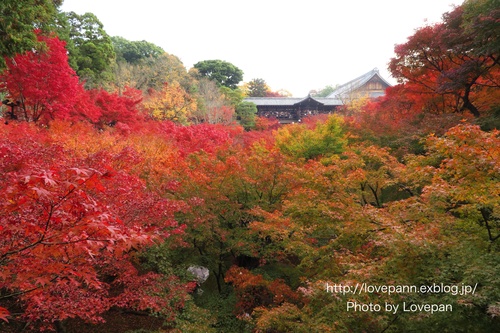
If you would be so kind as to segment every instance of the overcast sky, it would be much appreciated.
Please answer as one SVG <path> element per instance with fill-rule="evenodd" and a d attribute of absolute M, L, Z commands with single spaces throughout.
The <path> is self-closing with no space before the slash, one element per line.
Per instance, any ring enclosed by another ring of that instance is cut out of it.
<path fill-rule="evenodd" d="M 66 12 L 73 11 L 79 14 L 91 12 L 103 23 L 105 31 L 111 36 L 120 36 L 132 41 L 145 40 L 161 47 L 167 52 L 180 58 L 187 70 L 199 61 L 217 59 L 228 61 L 243 70 L 245 83 L 257 77 L 264 79 L 273 90 L 286 89 L 297 97 L 306 96 L 310 90 L 345 83 L 377 67 L 389 82 L 394 83 L 387 70 L 387 64 L 393 55 L 394 45 L 403 43 L 417 28 L 440 21 L 443 13 L 452 10 L 453 6 L 462 4 L 463 0 L 260 0 L 247 1 L 225 0 L 133 0 L 64 0 L 61 10 Z"/>

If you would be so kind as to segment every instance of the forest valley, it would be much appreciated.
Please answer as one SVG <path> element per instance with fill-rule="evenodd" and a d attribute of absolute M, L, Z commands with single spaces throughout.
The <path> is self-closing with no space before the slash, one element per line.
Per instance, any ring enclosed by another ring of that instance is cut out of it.
<path fill-rule="evenodd" d="M 108 37 L 105 33 L 83 35 L 98 26 L 95 16 L 58 12 L 58 1 L 5 1 L 0 4 L 0 22 L 28 20 L 29 25 L 11 25 L 0 34 L 3 60 L 0 88 L 3 102 L 0 135 L 0 332 L 36 332 L 45 330 L 63 332 L 300 332 L 500 332 L 500 51 L 500 8 L 498 0 L 469 0 L 443 16 L 443 22 L 418 29 L 404 44 L 397 45 L 388 68 L 400 82 L 377 100 L 361 99 L 348 104 L 336 114 L 307 118 L 300 123 L 280 126 L 276 120 L 256 117 L 254 108 L 240 101 L 253 93 L 253 86 L 227 81 L 240 69 L 224 61 L 203 61 L 188 72 L 177 58 L 148 43 Z"/>

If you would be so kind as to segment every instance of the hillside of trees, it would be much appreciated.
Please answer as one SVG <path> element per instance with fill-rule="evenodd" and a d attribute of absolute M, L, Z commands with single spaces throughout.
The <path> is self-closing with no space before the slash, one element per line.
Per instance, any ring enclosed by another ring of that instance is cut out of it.
<path fill-rule="evenodd" d="M 242 101 L 245 96 L 286 96 L 287 91 L 273 92 L 261 78 L 242 83 L 243 70 L 224 60 L 203 60 L 188 71 L 178 57 L 149 42 L 108 35 L 95 15 L 60 12 L 61 0 L 5 0 L 0 3 L 0 113 L 0 332 L 218 332 L 292 333 L 313 332 L 496 332 L 500 330 L 500 1 L 496 0 L 468 0 L 443 16 L 442 22 L 417 29 L 404 43 L 397 46 L 388 67 L 399 83 L 376 100 L 360 99 L 344 106 L 338 113 L 307 118 L 298 124 L 280 125 L 276 119 L 257 118 L 255 106 Z"/>

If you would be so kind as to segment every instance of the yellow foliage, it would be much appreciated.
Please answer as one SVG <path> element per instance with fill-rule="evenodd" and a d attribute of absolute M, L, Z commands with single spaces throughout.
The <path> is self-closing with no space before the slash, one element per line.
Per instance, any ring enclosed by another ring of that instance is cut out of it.
<path fill-rule="evenodd" d="M 362 112 L 367 103 L 371 100 L 368 96 L 361 96 L 348 101 L 348 103 L 346 103 L 347 109 L 349 114 L 354 114 Z"/>
<path fill-rule="evenodd" d="M 161 91 L 152 93 L 150 97 L 144 102 L 143 106 L 147 113 L 153 118 L 159 120 L 169 120 L 183 124 L 187 124 L 190 116 L 196 110 L 197 106 L 196 101 L 182 88 L 178 82 L 174 82 L 171 84 L 165 83 L 164 87 Z"/>

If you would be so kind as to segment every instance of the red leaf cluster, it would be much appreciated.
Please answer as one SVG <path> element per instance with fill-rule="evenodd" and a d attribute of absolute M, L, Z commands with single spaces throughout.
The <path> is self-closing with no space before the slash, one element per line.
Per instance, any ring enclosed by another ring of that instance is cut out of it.
<path fill-rule="evenodd" d="M 141 115 L 138 111 L 138 105 L 142 100 L 142 95 L 140 91 L 128 88 L 121 94 L 107 92 L 103 89 L 86 91 L 75 72 L 69 65 L 65 43 L 57 37 L 49 37 L 39 34 L 38 39 L 46 44 L 45 49 L 33 51 L 18 55 L 11 59 L 6 59 L 7 69 L 0 77 L 4 83 L 2 89 L 7 90 L 9 94 L 9 98 L 17 103 L 16 111 L 9 115 L 10 120 L 20 120 L 42 124 L 47 124 L 54 119 L 77 121 L 84 120 L 100 126 L 106 125 L 111 126 L 119 125 L 123 131 L 129 131 L 131 126 L 141 120 Z"/>
<path fill-rule="evenodd" d="M 286 302 L 296 304 L 301 302 L 300 294 L 292 290 L 282 279 L 278 279 L 271 281 L 265 280 L 261 274 L 254 274 L 247 269 L 235 266 L 233 266 L 226 272 L 225 281 L 232 284 L 235 287 L 238 300 L 235 311 L 239 314 L 247 313 L 251 314 L 254 308 L 262 306 L 269 307 L 278 306 Z"/>
<path fill-rule="evenodd" d="M 77 317 L 94 322 L 101 321 L 100 315 L 114 305 L 157 311 L 161 308 L 166 315 L 171 316 L 182 304 L 185 293 L 189 290 L 186 285 L 172 277 L 151 274 L 142 275 L 132 266 L 134 254 L 155 239 L 166 239 L 172 234 L 182 233 L 183 229 L 174 218 L 175 213 L 187 207 L 180 202 L 166 199 L 147 189 L 145 183 L 136 176 L 123 170 L 114 170 L 111 166 L 115 158 L 126 160 L 131 158 L 131 153 L 123 152 L 118 156 L 107 153 L 92 154 L 85 159 L 72 158 L 65 150 L 46 137 L 45 130 L 23 124 L 12 124 L 4 127 L 0 135 L 0 255 L 0 289 L 5 291 L 4 297 L 15 297 L 24 305 L 24 318 L 29 321 L 50 323 L 67 318 Z M 112 295 L 112 279 L 125 288 L 117 295 Z M 0 307 L 1 320 L 6 320 L 9 312 Z M 156 289 L 170 291 L 154 297 Z M 172 297 L 178 301 L 169 300 L 170 307 L 166 307 L 165 302 Z"/>

